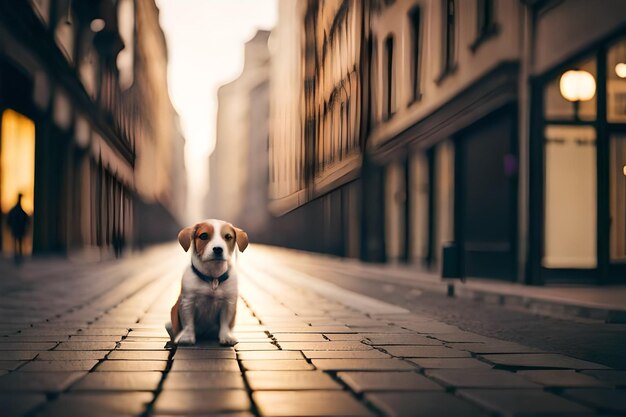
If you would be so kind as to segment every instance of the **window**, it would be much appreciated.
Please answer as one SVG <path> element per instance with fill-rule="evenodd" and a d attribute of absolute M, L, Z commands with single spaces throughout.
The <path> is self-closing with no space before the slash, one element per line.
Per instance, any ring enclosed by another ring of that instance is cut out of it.
<path fill-rule="evenodd" d="M 443 0 L 443 26 L 444 30 L 443 37 L 443 52 L 442 50 L 443 61 L 442 76 L 446 75 L 454 70 L 455 62 L 455 42 L 456 30 L 455 26 L 456 12 L 456 4 L 455 0 Z"/>
<path fill-rule="evenodd" d="M 495 11 L 494 9 L 495 5 L 493 0 L 477 0 L 476 16 L 477 18 L 477 35 L 475 40 L 471 46 L 470 44 L 470 49 L 474 51 L 488 38 L 497 33 L 497 26 L 495 22 Z"/>
<path fill-rule="evenodd" d="M 384 68 L 384 92 L 383 96 L 384 100 L 384 118 L 387 120 L 393 116 L 394 108 L 393 79 L 393 56 L 394 40 L 392 36 L 388 36 L 385 41 Z"/>
<path fill-rule="evenodd" d="M 410 11 L 409 15 L 411 30 L 411 39 L 412 43 L 411 58 L 411 74 L 412 96 L 411 101 L 413 102 L 421 98 L 420 80 L 420 72 L 421 38 L 420 34 L 421 20 L 420 7 L 416 7 Z"/>

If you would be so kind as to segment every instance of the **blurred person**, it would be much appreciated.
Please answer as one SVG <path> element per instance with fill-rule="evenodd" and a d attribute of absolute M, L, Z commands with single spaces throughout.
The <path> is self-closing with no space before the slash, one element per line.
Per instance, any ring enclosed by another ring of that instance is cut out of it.
<path fill-rule="evenodd" d="M 27 233 L 30 220 L 30 218 L 23 208 L 21 203 L 23 194 L 19 192 L 16 205 L 12 207 L 7 216 L 7 222 L 14 241 L 14 255 L 15 263 L 17 264 L 21 263 L 23 256 L 23 240 Z"/>

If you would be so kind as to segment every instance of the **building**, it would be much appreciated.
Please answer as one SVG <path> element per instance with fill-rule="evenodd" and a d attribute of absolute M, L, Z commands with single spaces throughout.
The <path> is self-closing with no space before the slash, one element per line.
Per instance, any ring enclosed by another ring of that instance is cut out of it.
<path fill-rule="evenodd" d="M 268 208 L 268 166 L 269 84 L 270 57 L 268 46 L 270 31 L 260 30 L 244 46 L 244 66 L 238 78 L 220 87 L 218 91 L 218 105 L 215 147 L 209 158 L 209 188 L 206 201 L 206 210 L 208 217 L 226 220 L 243 229 L 258 242 L 262 240 L 270 218 Z"/>
<path fill-rule="evenodd" d="M 186 187 L 176 175 L 184 175 L 182 152 L 183 139 L 177 126 L 177 117 L 169 101 L 165 73 L 167 54 L 162 32 L 158 26 L 158 10 L 152 0 L 129 0 L 82 2 L 63 0 L 31 0 L 0 3 L 0 111 L 2 115 L 0 176 L 2 217 L 15 202 L 17 193 L 24 193 L 23 206 L 32 217 L 32 236 L 28 238 L 33 253 L 94 254 L 101 257 L 141 243 L 172 238 L 167 229 L 173 229 L 182 213 L 175 203 Z M 146 234 L 142 222 L 143 211 L 137 212 L 137 205 L 157 207 L 158 233 Z M 12 252 L 4 217 L 2 223 L 3 253 Z"/>
<path fill-rule="evenodd" d="M 407 262 L 417 269 L 468 277 L 479 277 L 538 284 L 556 281 L 610 283 L 626 278 L 626 217 L 624 125 L 626 76 L 626 3 L 618 1 L 550 0 L 389 0 L 374 2 L 308 0 L 286 22 L 280 21 L 277 28 L 296 26 L 298 19 L 302 29 L 292 34 L 301 41 L 300 63 L 294 66 L 302 78 L 300 107 L 302 132 L 289 140 L 271 135 L 270 147 L 280 146 L 281 158 L 270 159 L 270 170 L 279 184 L 292 184 L 290 205 L 285 204 L 287 193 L 271 195 L 276 215 L 293 226 L 290 246 L 378 261 Z M 343 87 L 358 79 L 356 91 Z M 299 124 L 289 118 L 294 133 Z M 353 15 L 362 25 L 351 25 Z M 299 163 L 285 167 L 293 158 Z M 318 233 L 307 233 L 314 226 Z"/>
<path fill-rule="evenodd" d="M 368 38 L 367 25 L 369 13 L 368 2 L 352 1 L 285 1 L 279 1 L 279 18 L 272 58 L 276 64 L 272 69 L 270 109 L 272 123 L 270 129 L 270 205 L 280 231 L 279 244 L 348 256 L 358 256 L 360 249 L 359 239 L 361 224 L 359 178 L 362 164 L 361 151 L 364 144 L 366 118 L 362 115 L 368 99 L 367 69 Z"/>

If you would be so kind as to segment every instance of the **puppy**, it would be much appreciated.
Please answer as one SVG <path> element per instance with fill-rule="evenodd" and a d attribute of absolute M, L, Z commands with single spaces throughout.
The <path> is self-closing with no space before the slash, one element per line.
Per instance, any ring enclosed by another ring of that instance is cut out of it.
<path fill-rule="evenodd" d="M 184 271 L 180 296 L 171 310 L 171 322 L 165 325 L 172 341 L 181 345 L 193 345 L 198 340 L 212 338 L 216 336 L 221 344 L 233 345 L 238 342 L 231 332 L 235 321 L 238 290 L 237 273 L 235 264 L 238 248 L 242 253 L 248 245 L 248 236 L 244 231 L 226 222 L 220 220 L 210 219 L 181 230 L 178 235 L 178 240 L 185 252 L 191 248 L 191 263 Z"/>

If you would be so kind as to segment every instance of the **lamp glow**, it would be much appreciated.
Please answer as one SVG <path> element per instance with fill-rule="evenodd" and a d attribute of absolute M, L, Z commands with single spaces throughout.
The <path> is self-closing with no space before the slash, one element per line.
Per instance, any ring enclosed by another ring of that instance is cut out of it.
<path fill-rule="evenodd" d="M 617 63 L 615 67 L 615 71 L 618 77 L 622 78 L 626 78 L 626 63 Z"/>
<path fill-rule="evenodd" d="M 594 97 L 596 89 L 596 83 L 593 75 L 586 71 L 580 70 L 569 70 L 562 75 L 560 81 L 560 90 L 561 94 L 566 100 L 574 102 L 581 101 L 586 101 L 590 100 Z"/>

